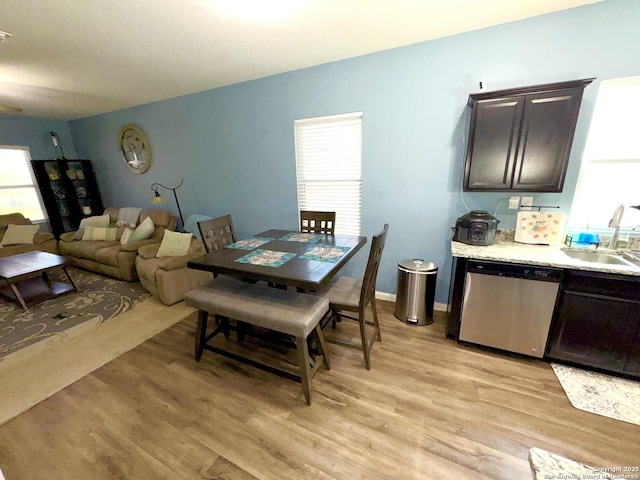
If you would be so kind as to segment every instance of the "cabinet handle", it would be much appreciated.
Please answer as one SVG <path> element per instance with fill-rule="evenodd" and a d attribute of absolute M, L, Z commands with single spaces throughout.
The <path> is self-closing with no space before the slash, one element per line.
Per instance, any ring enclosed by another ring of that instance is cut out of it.
<path fill-rule="evenodd" d="M 563 294 L 570 294 L 578 296 L 593 298 L 599 299 L 612 300 L 620 302 L 623 302 L 635 304 L 640 304 L 640 301 L 638 300 L 627 299 L 623 298 L 606 295 L 596 294 L 577 291 L 569 290 L 563 290 Z"/>

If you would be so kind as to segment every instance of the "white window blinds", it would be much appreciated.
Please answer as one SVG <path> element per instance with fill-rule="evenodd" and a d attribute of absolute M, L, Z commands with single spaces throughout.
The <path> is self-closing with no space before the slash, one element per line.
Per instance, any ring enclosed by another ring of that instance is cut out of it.
<path fill-rule="evenodd" d="M 362 112 L 298 120 L 295 121 L 295 135 L 298 199 L 299 210 L 326 211 L 336 211 L 335 233 L 360 235 L 361 231 L 362 151 Z"/>

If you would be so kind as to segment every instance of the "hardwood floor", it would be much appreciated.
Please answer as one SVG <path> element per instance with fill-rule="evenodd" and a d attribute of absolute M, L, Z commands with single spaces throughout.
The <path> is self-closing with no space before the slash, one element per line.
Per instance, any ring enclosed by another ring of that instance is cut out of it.
<path fill-rule="evenodd" d="M 197 315 L 193 315 L 104 366 L 0 427 L 0 466 L 7 480 L 108 479 L 468 479 L 532 479 L 527 457 L 530 447 L 539 447 L 588 464 L 605 467 L 638 465 L 640 427 L 573 409 L 547 362 L 466 347 L 444 338 L 444 319 L 440 311 L 431 326 L 409 327 L 394 318 L 392 303 L 380 302 L 382 341 L 373 346 L 371 371 L 365 370 L 361 351 L 330 343 L 332 370 L 320 369 L 313 381 L 313 404 L 307 407 L 299 384 L 206 351 L 199 364 L 192 358 Z M 357 339 L 357 325 L 343 321 L 328 337 L 348 333 Z"/>

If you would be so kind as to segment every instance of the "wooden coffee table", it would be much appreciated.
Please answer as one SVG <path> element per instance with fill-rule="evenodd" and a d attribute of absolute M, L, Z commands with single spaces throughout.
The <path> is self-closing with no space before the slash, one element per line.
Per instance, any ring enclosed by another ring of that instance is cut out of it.
<path fill-rule="evenodd" d="M 6 281 L 8 286 L 0 287 L 0 293 L 13 301 L 17 300 L 24 309 L 28 309 L 27 304 L 32 304 L 70 292 L 78 290 L 67 270 L 64 257 L 46 252 L 34 251 L 0 258 L 0 279 Z M 67 276 L 70 284 L 62 282 L 53 281 L 49 279 L 48 272 L 57 268 L 61 268 Z"/>

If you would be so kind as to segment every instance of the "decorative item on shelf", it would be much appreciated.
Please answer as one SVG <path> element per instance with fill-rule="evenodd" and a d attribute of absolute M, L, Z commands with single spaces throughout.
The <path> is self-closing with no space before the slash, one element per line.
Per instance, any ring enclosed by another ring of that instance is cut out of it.
<path fill-rule="evenodd" d="M 52 185 L 52 189 L 54 196 L 58 199 L 63 199 L 66 197 L 66 193 L 65 193 L 63 188 L 59 185 Z"/>
<path fill-rule="evenodd" d="M 176 192 L 177 189 L 183 185 L 183 178 L 177 186 L 173 187 L 168 187 L 163 185 L 159 183 L 153 183 L 150 188 L 154 191 L 154 195 L 153 204 L 160 204 L 164 203 L 164 199 L 158 191 L 158 186 L 168 190 L 172 190 L 174 195 L 179 214 L 180 219 L 183 227 L 184 225 L 184 221 L 180 206 Z"/>
<path fill-rule="evenodd" d="M 136 174 L 144 174 L 149 168 L 152 161 L 152 152 L 149 140 L 141 128 L 134 124 L 127 124 L 121 130 L 119 136 L 119 147 L 125 163 L 132 172 Z"/>
<path fill-rule="evenodd" d="M 79 187 L 76 187 L 76 192 L 77 198 L 84 198 L 87 196 L 87 192 L 85 187 L 81 186 L 77 186 Z"/>
<path fill-rule="evenodd" d="M 51 140 L 54 146 L 59 148 L 60 150 L 61 155 L 61 159 L 65 160 L 66 158 L 63 151 L 62 147 L 59 141 L 58 136 L 56 132 L 50 131 Z"/>
<path fill-rule="evenodd" d="M 48 176 L 51 181 L 55 181 L 59 180 L 59 177 L 58 172 L 54 171 L 52 171 L 48 173 Z"/>
<path fill-rule="evenodd" d="M 81 170 L 76 170 L 75 173 L 76 179 L 79 180 L 83 180 L 85 179 L 84 172 Z"/>
<path fill-rule="evenodd" d="M 66 174 L 69 179 L 74 180 L 76 179 L 76 174 L 74 170 L 67 170 Z"/>
<path fill-rule="evenodd" d="M 82 209 L 84 215 L 91 215 L 92 213 L 92 211 L 91 206 L 83 206 Z"/>
<path fill-rule="evenodd" d="M 64 201 L 60 200 L 57 200 L 57 204 L 59 213 L 61 217 L 66 217 L 70 215 L 70 213 L 69 209 L 67 205 Z"/>

